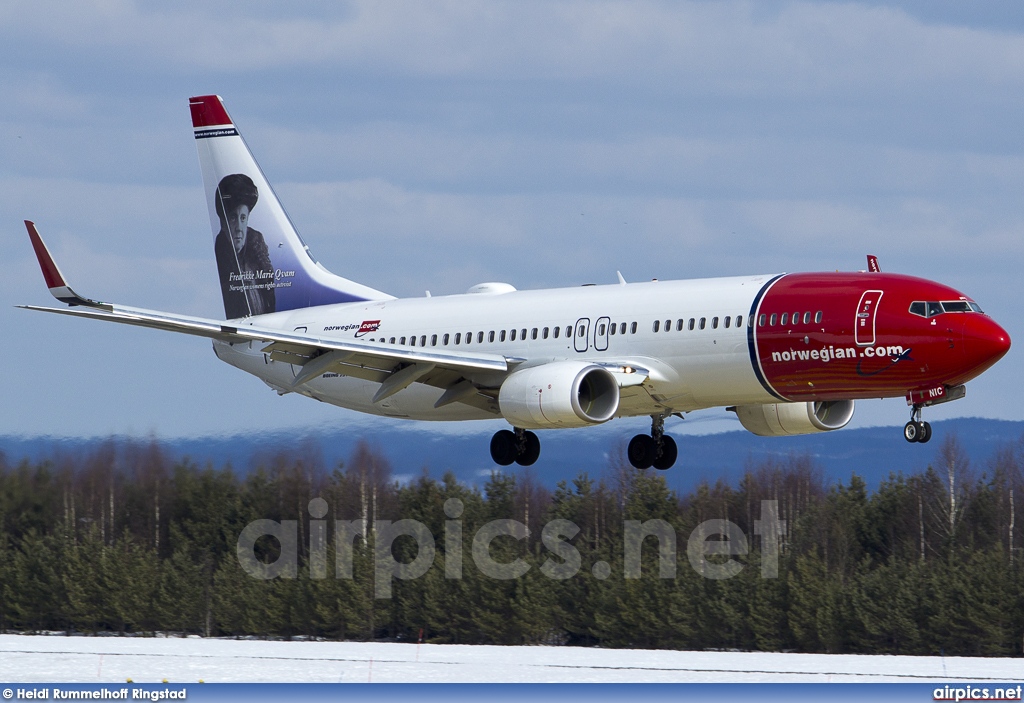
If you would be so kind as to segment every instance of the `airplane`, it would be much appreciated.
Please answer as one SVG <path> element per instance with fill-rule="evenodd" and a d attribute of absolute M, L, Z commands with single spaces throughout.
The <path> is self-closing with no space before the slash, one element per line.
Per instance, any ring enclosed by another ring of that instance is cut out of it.
<path fill-rule="evenodd" d="M 588 427 L 620 417 L 650 416 L 652 432 L 631 438 L 626 457 L 636 469 L 669 469 L 677 460 L 678 446 L 664 428 L 667 418 L 719 406 L 735 413 L 745 430 L 766 437 L 835 431 L 850 423 L 857 399 L 905 397 L 912 413 L 903 433 L 908 442 L 928 442 L 932 433 L 921 412 L 926 407 L 963 398 L 966 384 L 1008 353 L 1010 336 L 972 299 L 947 285 L 911 276 L 880 272 L 876 257 L 868 256 L 868 270 L 859 272 L 781 273 L 705 279 L 627 283 L 619 273 L 617 284 L 520 291 L 505 282 L 480 283 L 463 294 L 401 299 L 328 272 L 303 243 L 218 95 L 190 98 L 190 108 L 211 225 L 226 320 L 217 320 L 122 306 L 79 296 L 68 284 L 32 222 L 25 223 L 48 289 L 66 308 L 19 306 L 28 309 L 128 324 L 210 338 L 217 358 L 259 378 L 280 394 L 293 393 L 365 413 L 398 418 L 445 421 L 504 418 L 512 428 L 496 431 L 490 442 L 490 455 L 497 465 L 532 465 L 541 453 L 536 430 Z"/>

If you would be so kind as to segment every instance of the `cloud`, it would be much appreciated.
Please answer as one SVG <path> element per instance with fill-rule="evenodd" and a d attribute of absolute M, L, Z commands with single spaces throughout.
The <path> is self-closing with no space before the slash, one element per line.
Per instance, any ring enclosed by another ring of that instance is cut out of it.
<path fill-rule="evenodd" d="M 898 8 L 850 3 L 640 2 L 566 0 L 562 2 L 491 2 L 464 0 L 429 3 L 371 1 L 314 4 L 286 10 L 269 3 L 254 3 L 242 9 L 231 3 L 178 3 L 172 7 L 120 0 L 68 2 L 8 2 L 0 15 L 0 28 L 29 40 L 58 43 L 76 54 L 130 57 L 145 63 L 235 73 L 305 67 L 331 67 L 375 74 L 396 74 L 423 77 L 498 80 L 564 80 L 640 84 L 677 94 L 694 90 L 717 95 L 848 95 L 852 92 L 915 89 L 935 81 L 1019 82 L 1024 72 L 1024 44 L 1018 35 L 976 27 L 930 24 Z"/>

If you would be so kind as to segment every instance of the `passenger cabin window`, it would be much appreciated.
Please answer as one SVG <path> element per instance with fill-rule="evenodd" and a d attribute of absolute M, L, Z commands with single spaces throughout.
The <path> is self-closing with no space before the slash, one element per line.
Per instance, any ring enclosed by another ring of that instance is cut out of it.
<path fill-rule="evenodd" d="M 495 339 L 495 332 L 493 331 L 489 331 L 488 334 L 488 341 L 489 343 L 493 343 Z"/>
<path fill-rule="evenodd" d="M 584 325 L 580 325 L 577 330 L 577 335 L 580 339 L 584 337 L 586 333 L 586 329 Z"/>
<path fill-rule="evenodd" d="M 457 345 L 461 343 L 461 339 L 462 335 L 461 333 L 456 333 L 454 339 L 454 344 Z"/>
<path fill-rule="evenodd" d="M 785 326 L 787 323 L 787 313 L 782 313 L 780 321 L 780 325 Z"/>
<path fill-rule="evenodd" d="M 706 318 L 702 317 L 699 321 L 699 329 L 703 330 L 706 326 Z"/>
<path fill-rule="evenodd" d="M 443 336 L 443 339 L 442 344 L 446 346 L 449 344 L 449 334 L 445 333 Z"/>
<path fill-rule="evenodd" d="M 630 332 L 631 334 L 635 334 L 637 330 L 637 324 L 636 322 L 632 322 L 630 326 Z"/>
<path fill-rule="evenodd" d="M 671 320 L 665 320 L 664 327 L 664 331 L 667 332 L 671 331 Z"/>
<path fill-rule="evenodd" d="M 731 322 L 731 318 L 732 317 L 728 316 L 724 318 L 724 325 L 727 330 L 730 326 Z"/>
<path fill-rule="evenodd" d="M 653 324 L 653 330 L 656 334 L 659 331 L 660 327 L 660 320 L 655 320 Z"/>
<path fill-rule="evenodd" d="M 615 335 L 617 331 L 617 325 L 616 323 L 612 323 L 609 327 L 609 331 L 611 335 Z"/>
<path fill-rule="evenodd" d="M 510 341 L 516 341 L 517 335 L 517 330 L 513 329 L 510 334 Z"/>
<path fill-rule="evenodd" d="M 395 337 L 391 337 L 389 341 L 390 344 L 395 344 Z"/>
<path fill-rule="evenodd" d="M 758 326 L 762 327 L 765 326 L 766 319 L 766 315 L 765 314 L 761 314 L 758 319 Z"/>
<path fill-rule="evenodd" d="M 775 326 L 777 321 L 777 314 L 774 313 L 770 315 L 769 326 Z"/>
<path fill-rule="evenodd" d="M 735 326 L 740 329 L 743 325 L 743 317 L 739 315 L 736 317 Z"/>
<path fill-rule="evenodd" d="M 477 333 L 477 342 L 479 343 L 483 343 L 484 337 L 484 333 L 485 332 L 481 331 Z"/>
<path fill-rule="evenodd" d="M 695 326 L 696 322 L 695 318 L 690 318 L 688 322 L 688 329 L 691 331 L 695 329 Z"/>
<path fill-rule="evenodd" d="M 399 344 L 402 345 L 406 345 L 406 337 L 401 337 L 400 340 Z"/>
<path fill-rule="evenodd" d="M 437 344 L 437 340 L 438 338 L 436 334 L 431 335 L 431 346 L 436 346 Z"/>
<path fill-rule="evenodd" d="M 683 319 L 679 319 L 677 320 L 676 329 L 678 331 L 682 331 L 684 328 L 684 321 Z"/>
<path fill-rule="evenodd" d="M 524 328 L 520 330 L 520 339 L 525 341 L 527 337 L 527 330 Z"/>
<path fill-rule="evenodd" d="M 823 316 L 823 312 L 818 310 L 815 314 L 815 316 L 814 320 L 816 324 L 818 324 L 822 322 Z"/>
<path fill-rule="evenodd" d="M 533 328 L 531 332 L 531 339 L 535 341 L 538 337 L 538 328 Z"/>
<path fill-rule="evenodd" d="M 553 331 L 553 338 L 557 339 L 560 335 L 560 327 L 555 327 Z"/>
<path fill-rule="evenodd" d="M 803 323 L 805 324 L 809 324 L 810 322 L 811 314 L 809 311 L 805 312 L 803 318 Z"/>
<path fill-rule="evenodd" d="M 506 340 L 507 334 L 505 330 L 501 330 L 500 332 L 499 339 L 500 342 L 505 342 Z"/>
<path fill-rule="evenodd" d="M 542 338 L 544 339 L 548 339 L 549 335 L 549 329 L 548 327 L 544 327 L 542 331 Z"/>
<path fill-rule="evenodd" d="M 626 334 L 626 323 L 624 322 L 620 324 L 620 331 L 619 329 L 620 334 Z"/>
<path fill-rule="evenodd" d="M 718 327 L 719 322 L 719 318 L 717 316 L 712 318 L 712 329 L 717 329 Z"/>

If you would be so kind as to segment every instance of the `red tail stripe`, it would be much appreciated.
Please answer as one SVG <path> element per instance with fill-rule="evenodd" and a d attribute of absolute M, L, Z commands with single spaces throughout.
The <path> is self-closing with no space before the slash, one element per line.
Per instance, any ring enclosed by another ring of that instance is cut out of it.
<path fill-rule="evenodd" d="M 215 95 L 190 97 L 190 106 L 193 128 L 209 127 L 232 124 L 229 116 L 224 108 L 220 97 Z"/>

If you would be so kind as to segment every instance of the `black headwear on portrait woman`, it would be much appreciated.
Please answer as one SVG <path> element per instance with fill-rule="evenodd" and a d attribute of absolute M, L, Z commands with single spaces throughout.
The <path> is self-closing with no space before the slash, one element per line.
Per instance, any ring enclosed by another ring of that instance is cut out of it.
<path fill-rule="evenodd" d="M 235 209 L 240 205 L 246 205 L 251 212 L 258 201 L 258 190 L 251 178 L 243 174 L 232 174 L 223 178 L 218 185 L 215 195 L 215 208 L 221 222 L 221 231 L 226 231 L 226 222 L 225 209 Z"/>

